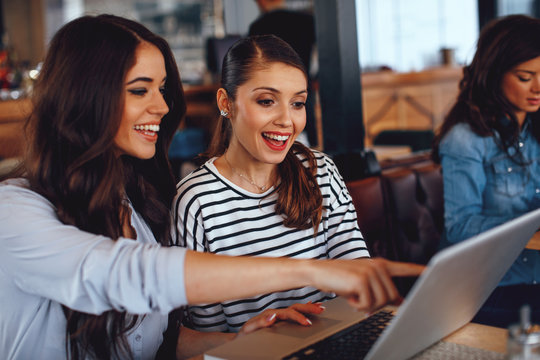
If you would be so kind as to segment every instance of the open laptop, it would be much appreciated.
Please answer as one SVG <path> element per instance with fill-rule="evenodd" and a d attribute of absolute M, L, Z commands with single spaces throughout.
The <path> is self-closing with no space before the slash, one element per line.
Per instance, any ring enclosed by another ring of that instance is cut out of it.
<path fill-rule="evenodd" d="M 469 322 L 502 278 L 532 236 L 540 227 L 540 208 L 441 251 L 432 258 L 423 274 L 418 279 L 394 317 L 367 353 L 365 359 L 406 359 L 418 353 Z M 326 310 L 318 316 L 310 317 L 314 325 L 308 327 L 286 322 L 280 322 L 270 328 L 262 329 L 212 349 L 205 354 L 205 359 L 237 359 L 241 360 L 282 359 L 312 346 L 320 341 L 357 324 L 366 318 L 365 313 L 356 311 L 345 302 L 344 298 L 338 298 L 325 302 Z M 295 358 L 310 358 L 304 355 Z"/>

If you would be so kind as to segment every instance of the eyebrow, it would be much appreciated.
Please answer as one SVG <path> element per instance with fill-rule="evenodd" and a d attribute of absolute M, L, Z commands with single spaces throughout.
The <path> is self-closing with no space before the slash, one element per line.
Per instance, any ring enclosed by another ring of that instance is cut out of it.
<path fill-rule="evenodd" d="M 153 80 L 152 78 L 146 77 L 138 77 L 134 79 L 127 82 L 127 85 L 129 85 L 136 82 L 140 81 L 147 82 L 152 82 Z M 167 77 L 164 77 L 162 81 L 162 82 L 166 81 Z"/>
<path fill-rule="evenodd" d="M 282 93 L 279 90 L 271 87 L 260 87 L 253 89 L 253 93 L 254 92 L 258 90 L 265 90 L 277 93 Z M 300 91 L 296 93 L 295 94 L 295 95 L 299 95 L 305 93 L 307 93 L 307 89 L 305 89 Z"/>
<path fill-rule="evenodd" d="M 515 72 L 523 72 L 528 74 L 535 75 L 536 73 L 536 72 L 528 70 L 520 69 L 516 69 Z"/>

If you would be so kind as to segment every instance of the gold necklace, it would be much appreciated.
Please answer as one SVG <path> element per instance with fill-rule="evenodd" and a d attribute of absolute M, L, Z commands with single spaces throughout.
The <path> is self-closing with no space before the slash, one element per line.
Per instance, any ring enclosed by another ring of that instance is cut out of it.
<path fill-rule="evenodd" d="M 253 186 L 257 187 L 261 192 L 263 192 L 268 188 L 267 185 L 265 185 L 261 186 L 256 183 L 249 177 L 239 172 L 232 166 L 228 160 L 226 155 L 224 154 L 225 161 L 226 161 L 228 165 L 234 173 L 240 177 L 240 178 L 249 183 Z"/>

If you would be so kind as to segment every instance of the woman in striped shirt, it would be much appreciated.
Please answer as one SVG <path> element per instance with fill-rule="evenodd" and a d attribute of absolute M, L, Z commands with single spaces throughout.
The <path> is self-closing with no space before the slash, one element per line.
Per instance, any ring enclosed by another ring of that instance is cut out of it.
<path fill-rule="evenodd" d="M 295 260 L 286 258 L 235 258 L 191 251 L 178 247 L 170 247 L 170 209 L 176 190 L 167 155 L 168 145 L 185 111 L 185 102 L 176 62 L 168 44 L 139 23 L 112 15 L 82 16 L 64 25 L 53 38 L 32 94 L 32 114 L 26 124 L 28 146 L 20 167 L 0 180 L 0 345 L 0 359 L 164 359 L 178 348 L 190 348 L 190 342 L 176 343 L 176 321 L 167 329 L 168 313 L 185 305 L 220 301 L 310 284 L 348 297 L 352 306 L 369 311 L 399 294 L 385 285 L 391 274 L 409 271 L 400 264 L 391 265 L 384 262 Z M 366 280 L 381 266 L 390 271 L 380 276 L 378 288 Z"/>
<path fill-rule="evenodd" d="M 307 99 L 307 75 L 301 59 L 287 43 L 272 35 L 244 38 L 230 48 L 223 62 L 222 86 L 217 93 L 217 102 L 221 116 L 209 149 L 205 156 L 207 162 L 178 183 L 174 212 L 176 226 L 173 236 L 178 244 L 196 251 L 235 256 L 239 255 L 320 259 L 343 259 L 368 258 L 369 254 L 357 224 L 356 213 L 345 184 L 332 160 L 323 153 L 309 149 L 295 140 L 303 130 L 306 122 L 305 103 Z M 192 329 L 183 329 L 180 335 L 193 345 L 188 350 L 195 351 L 196 339 L 204 338 L 209 347 L 236 336 L 235 332 L 245 333 L 259 327 L 272 325 L 277 319 L 290 319 L 309 326 L 309 319 L 302 313 L 321 313 L 324 308 L 320 303 L 335 296 L 310 287 L 281 291 L 244 299 L 189 307 Z M 203 335 L 200 331 L 212 333 Z"/>

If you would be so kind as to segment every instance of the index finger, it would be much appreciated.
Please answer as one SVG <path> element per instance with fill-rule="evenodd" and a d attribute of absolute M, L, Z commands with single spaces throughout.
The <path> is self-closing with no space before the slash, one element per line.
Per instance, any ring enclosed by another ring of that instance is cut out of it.
<path fill-rule="evenodd" d="M 325 308 L 322 304 L 318 303 L 314 303 L 308 302 L 310 303 L 296 303 L 288 307 L 295 310 L 301 313 L 308 314 L 318 314 L 323 312 Z"/>
<path fill-rule="evenodd" d="M 390 276 L 404 277 L 411 276 L 418 276 L 427 268 L 423 265 L 411 263 L 402 262 L 388 261 L 387 264 L 387 268 Z"/>

